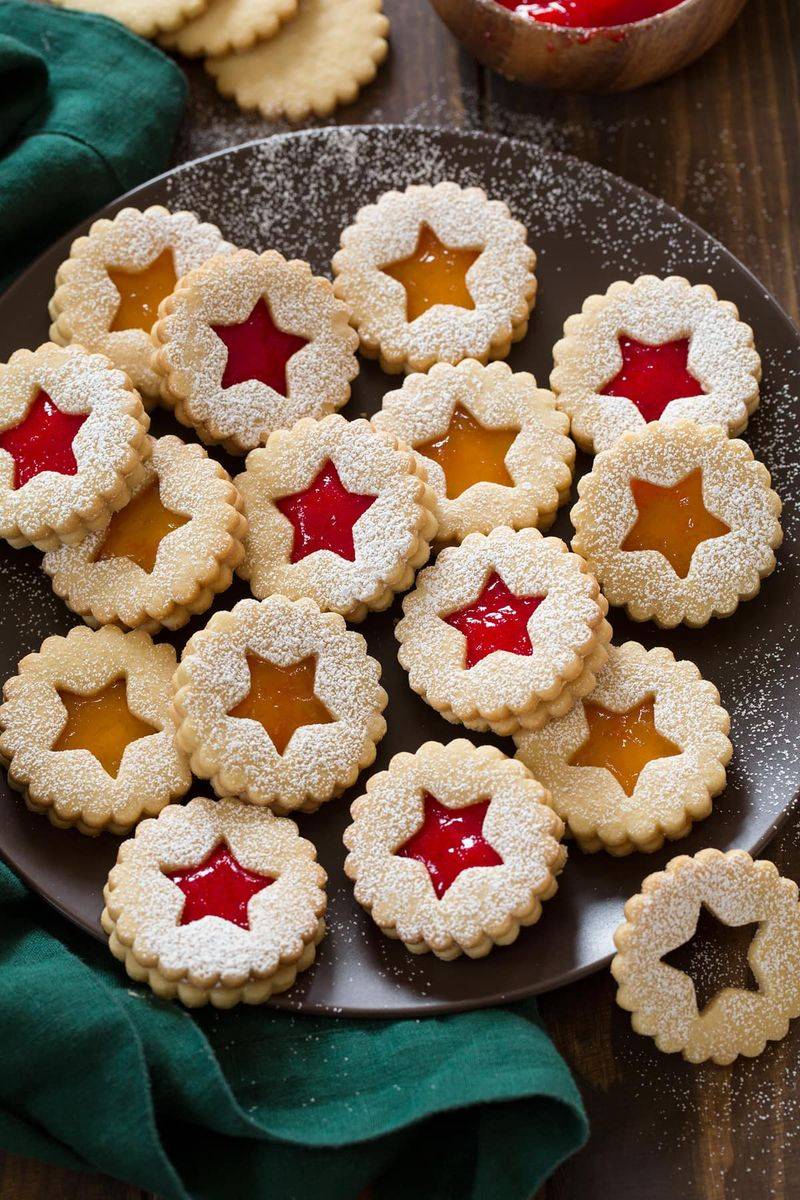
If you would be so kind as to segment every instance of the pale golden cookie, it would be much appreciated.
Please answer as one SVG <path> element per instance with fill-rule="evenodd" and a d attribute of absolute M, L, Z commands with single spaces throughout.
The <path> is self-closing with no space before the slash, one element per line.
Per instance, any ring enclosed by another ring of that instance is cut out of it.
<path fill-rule="evenodd" d="M 122 23 L 142 37 L 151 38 L 160 32 L 179 28 L 183 23 L 201 14 L 207 7 L 209 0 L 52 0 L 56 5 L 78 11 L 110 17 Z"/>
<path fill-rule="evenodd" d="M 284 22 L 294 17 L 298 10 L 298 0 L 214 0 L 206 12 L 182 26 L 177 32 L 162 36 L 159 40 L 162 45 L 189 57 L 210 55 L 217 56 L 249 49 L 254 43 L 268 40 L 278 33 Z"/>

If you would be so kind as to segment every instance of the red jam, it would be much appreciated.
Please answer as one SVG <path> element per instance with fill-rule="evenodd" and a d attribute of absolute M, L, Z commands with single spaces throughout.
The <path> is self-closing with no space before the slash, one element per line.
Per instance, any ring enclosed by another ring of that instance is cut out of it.
<path fill-rule="evenodd" d="M 309 488 L 302 492 L 276 500 L 276 507 L 294 525 L 294 540 L 291 559 L 292 564 L 319 550 L 328 550 L 349 561 L 355 561 L 355 552 L 353 534 L 354 525 L 376 500 L 376 496 L 353 493 L 346 490 L 332 461 L 328 460 Z"/>
<path fill-rule="evenodd" d="M 488 867 L 502 865 L 503 859 L 483 836 L 483 825 L 490 801 L 486 799 L 460 809 L 448 809 L 429 793 L 424 793 L 424 819 L 421 828 L 395 852 L 398 856 L 422 862 L 428 870 L 437 898 L 441 899 L 463 870 L 473 867 Z"/>
<path fill-rule="evenodd" d="M 242 324 L 212 326 L 213 331 L 227 347 L 228 356 L 222 380 L 222 388 L 226 389 L 240 383 L 252 380 L 265 384 L 283 396 L 287 395 L 286 371 L 289 360 L 309 343 L 306 339 L 279 329 L 275 323 L 266 302 L 262 297 L 246 320 Z"/>
<path fill-rule="evenodd" d="M 442 617 L 445 622 L 463 634 L 466 640 L 465 666 L 468 670 L 493 652 L 504 650 L 519 655 L 532 655 L 533 649 L 527 626 L 530 619 L 545 596 L 519 596 L 513 593 L 497 573 L 493 572 L 489 577 L 478 599 L 462 609 Z"/>
<path fill-rule="evenodd" d="M 217 916 L 244 929 L 249 929 L 248 905 L 251 898 L 274 882 L 273 878 L 252 872 L 242 867 L 226 844 L 220 843 L 203 862 L 196 866 L 167 873 L 167 877 L 180 888 L 185 897 L 180 924 L 187 925 L 208 916 Z"/>
<path fill-rule="evenodd" d="M 682 339 L 658 345 L 648 345 L 620 335 L 619 344 L 623 359 L 622 369 L 602 391 L 603 395 L 625 397 L 631 400 L 647 422 L 659 420 L 666 408 L 673 400 L 704 395 L 704 390 L 698 381 L 688 370 L 689 339 Z"/>
<path fill-rule="evenodd" d="M 603 28 L 632 23 L 652 17 L 678 6 L 683 0 L 543 0 L 539 2 L 525 3 L 518 0 L 495 0 L 504 8 L 541 23 L 570 28 Z"/>
<path fill-rule="evenodd" d="M 0 433 L 0 449 L 6 450 L 15 460 L 14 488 L 19 488 L 41 472 L 51 471 L 66 475 L 76 475 L 78 466 L 72 447 L 74 438 L 87 418 L 87 414 L 70 414 L 62 412 L 44 391 L 40 389 L 21 423 Z"/>

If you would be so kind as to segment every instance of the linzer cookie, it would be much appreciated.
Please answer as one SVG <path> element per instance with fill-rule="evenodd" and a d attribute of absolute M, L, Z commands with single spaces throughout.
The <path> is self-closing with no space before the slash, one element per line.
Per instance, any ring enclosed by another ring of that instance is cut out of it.
<path fill-rule="evenodd" d="M 772 489 L 769 472 L 743 441 L 729 439 L 721 428 L 683 421 L 651 424 L 638 433 L 628 433 L 596 458 L 593 468 L 578 484 L 579 501 L 570 514 L 576 531 L 571 546 L 589 562 L 611 604 L 625 606 L 631 618 L 670 627 L 683 623 L 702 627 L 712 618 L 733 614 L 740 601 L 757 596 L 763 579 L 776 568 L 775 551 L 782 541 L 780 499 Z"/>
<path fill-rule="evenodd" d="M 134 385 L 150 400 L 159 395 L 159 379 L 151 367 L 152 347 L 150 335 L 161 301 L 173 291 L 179 279 L 213 255 L 232 249 L 215 225 L 201 222 L 190 212 L 172 213 L 159 205 L 142 211 L 126 207 L 111 220 L 103 218 L 93 224 L 88 235 L 73 242 L 69 258 L 58 268 L 55 292 L 50 302 L 51 338 L 60 345 L 77 343 L 92 351 L 102 352 L 127 373 Z"/>
<path fill-rule="evenodd" d="M 708 847 L 691 858 L 684 856 L 673 859 L 664 871 L 645 878 L 640 894 L 629 899 L 625 907 L 626 920 L 615 933 L 617 952 L 611 970 L 619 985 L 616 1002 L 631 1013 L 634 1031 L 654 1039 L 659 1049 L 667 1053 L 681 1052 L 688 1062 L 730 1064 L 740 1055 L 755 1056 L 763 1051 L 768 1041 L 786 1037 L 790 1020 L 800 1015 L 800 909 L 797 884 L 780 876 L 773 862 L 752 860 L 742 849 L 726 853 Z M 700 1011 L 692 977 L 666 962 L 666 957 L 694 936 L 702 907 L 719 921 L 730 926 L 758 925 L 746 956 L 758 988 L 725 987 Z"/>
<path fill-rule="evenodd" d="M 153 451 L 129 502 L 100 529 L 90 534 L 77 546 L 61 547 L 44 555 L 43 568 L 52 578 L 54 591 L 91 625 L 116 623 L 154 633 L 161 628 L 176 629 L 210 606 L 215 596 L 227 588 L 244 554 L 243 540 L 247 525 L 241 510 L 241 499 L 226 473 L 198 444 L 187 445 L 173 435 L 149 440 Z"/>
<path fill-rule="evenodd" d="M 85 834 L 126 833 L 144 816 L 153 815 L 187 791 L 191 780 L 186 758 L 177 746 L 171 706 L 171 681 L 177 662 L 172 646 L 154 644 L 147 634 L 139 631 L 127 634 L 112 625 L 94 632 L 79 625 L 65 637 L 48 637 L 38 652 L 24 657 L 18 667 L 18 674 L 5 683 L 0 711 L 0 760 L 8 769 L 9 783 L 23 794 L 30 810 L 46 814 L 54 825 L 64 828 L 74 826 Z"/>
<path fill-rule="evenodd" d="M 112 952 L 135 981 L 146 982 L 161 999 L 177 998 L 188 1007 L 230 1008 L 239 1003 L 257 1004 L 292 986 L 298 973 L 310 967 L 325 930 L 325 875 L 312 844 L 299 836 L 294 822 L 235 801 L 194 798 L 185 807 L 177 806 L 138 826 L 135 837 L 123 844 L 108 878 L 102 922 Z"/>
<path fill-rule="evenodd" d="M 596 674 L 606 661 L 611 631 L 605 616 L 608 606 L 586 564 L 558 538 L 545 538 L 535 529 L 516 532 L 501 526 L 487 535 L 470 534 L 460 546 L 443 549 L 435 564 L 419 574 L 415 589 L 403 601 L 404 616 L 397 627 L 400 663 L 409 673 L 409 685 L 445 718 L 473 729 L 507 735 L 523 728 L 536 729 L 568 712 L 576 701 L 594 688 Z"/>
<path fill-rule="evenodd" d="M 504 363 L 485 365 L 466 359 L 457 366 L 437 363 L 428 374 L 408 375 L 401 389 L 388 393 L 372 423 L 413 447 L 420 456 L 437 502 L 438 540 L 459 541 L 473 531 L 487 533 L 496 526 L 548 528 L 569 493 L 576 448 L 567 435 L 570 424 L 565 415 L 556 411 L 552 393 L 538 387 L 532 374 L 514 372 Z"/>
<path fill-rule="evenodd" d="M 163 35 L 158 39 L 162 45 L 189 57 L 224 55 L 248 49 L 255 43 L 269 40 L 277 34 L 284 22 L 293 18 L 298 12 L 298 0 L 214 0 L 208 10 L 184 24 L 175 32 Z"/>
<path fill-rule="evenodd" d="M 215 612 L 205 629 L 190 638 L 175 677 L 174 707 L 179 722 L 178 739 L 198 777 L 210 779 L 218 795 L 233 795 L 283 814 L 297 809 L 310 812 L 354 783 L 360 771 L 374 761 L 377 745 L 387 729 L 382 714 L 388 698 L 379 684 L 380 665 L 368 655 L 362 636 L 348 630 L 338 614 L 322 613 L 310 599 L 294 602 L 277 595 L 263 601 L 243 600 L 230 612 Z"/>
<path fill-rule="evenodd" d="M 573 436 L 584 451 L 595 452 L 609 448 L 624 431 L 639 429 L 651 421 L 693 420 L 701 424 L 717 424 L 732 436 L 741 432 L 758 403 L 761 367 L 750 327 L 738 319 L 738 311 L 732 303 L 720 300 L 709 285 L 691 285 L 685 278 L 642 276 L 633 283 L 617 282 L 604 294 L 588 297 L 581 312 L 568 318 L 564 328 L 565 336 L 554 348 L 555 365 L 550 379 L 560 407 L 571 417 Z"/>
<path fill-rule="evenodd" d="M 148 420 L 139 396 L 122 372 L 101 355 L 87 354 L 80 346 L 64 349 L 48 342 L 33 352 L 19 349 L 0 369 L 0 535 L 16 548 L 33 545 L 44 551 L 62 544 L 75 545 L 126 503 L 143 476 L 143 463 L 151 450 L 147 437 Z"/>
<path fill-rule="evenodd" d="M 491 746 L 478 747 L 461 738 L 446 745 L 428 741 L 416 754 L 400 753 L 391 760 L 388 770 L 369 778 L 366 793 L 351 805 L 353 823 L 343 834 L 348 851 L 344 871 L 354 881 L 356 898 L 387 936 L 400 939 L 413 954 L 429 951 L 447 961 L 464 953 L 473 958 L 483 957 L 496 945 L 508 945 L 516 939 L 521 928 L 538 922 L 544 901 L 554 896 L 567 853 L 560 843 L 564 825 L 549 806 L 548 792 L 518 763 Z"/>
<path fill-rule="evenodd" d="M 616 855 L 657 850 L 666 839 L 685 837 L 694 822 L 710 815 L 713 797 L 723 790 L 732 749 L 729 739 L 730 719 L 713 684 L 703 679 L 693 662 L 678 660 L 663 646 L 648 650 L 634 641 L 610 647 L 608 661 L 598 673 L 596 687 L 565 716 L 537 732 L 523 732 L 515 736 L 519 758 L 551 793 L 551 803 L 585 852 L 603 848 Z"/>
<path fill-rule="evenodd" d="M 349 305 L 364 355 L 379 358 L 384 371 L 426 371 L 436 362 L 456 363 L 468 357 L 484 362 L 507 356 L 512 343 L 524 337 L 536 296 L 535 253 L 526 243 L 527 231 L 501 200 L 490 200 L 480 188 L 463 188 L 451 181 L 434 185 L 412 185 L 403 192 L 391 191 L 357 213 L 355 222 L 342 233 L 341 248 L 333 259 L 336 293 Z"/>
<path fill-rule="evenodd" d="M 264 442 L 273 430 L 290 426 L 303 417 L 319 418 L 344 405 L 350 396 L 350 383 L 359 371 L 355 353 L 359 340 L 349 325 L 346 307 L 335 299 L 330 282 L 313 275 L 307 262 L 287 261 L 274 250 L 260 255 L 241 249 L 229 255 L 218 256 L 184 278 L 164 304 L 152 333 L 157 349 L 152 362 L 161 379 L 162 399 L 173 407 L 178 421 L 193 428 L 204 442 L 223 445 L 230 453 L 244 453 Z"/>

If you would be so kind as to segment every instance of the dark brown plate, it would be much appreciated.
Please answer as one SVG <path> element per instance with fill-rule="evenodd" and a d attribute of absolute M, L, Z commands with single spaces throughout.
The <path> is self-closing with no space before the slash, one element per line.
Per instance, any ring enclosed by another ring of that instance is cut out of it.
<path fill-rule="evenodd" d="M 144 186 L 103 211 L 111 215 L 126 202 L 192 208 L 239 244 L 305 258 L 325 273 L 339 236 L 358 208 L 390 188 L 451 178 L 504 199 L 529 228 L 529 240 L 539 254 L 540 299 L 527 338 L 514 348 L 509 362 L 546 382 L 563 321 L 591 293 L 604 290 L 612 280 L 645 272 L 681 274 L 710 283 L 752 323 L 764 363 L 763 403 L 746 434 L 757 456 L 767 463 L 786 502 L 786 541 L 778 569 L 757 600 L 703 630 L 665 633 L 612 613 L 616 640 L 635 638 L 649 646 L 664 642 L 680 657 L 691 657 L 717 686 L 732 716 L 735 751 L 726 790 L 711 815 L 685 840 L 654 855 L 619 859 L 572 850 L 557 897 L 546 905 L 541 924 L 523 932 L 516 944 L 478 961 L 439 962 L 431 956 L 414 957 L 383 937 L 357 906 L 343 874 L 341 836 L 354 792 L 299 821 L 301 831 L 315 842 L 330 877 L 330 930 L 316 965 L 278 1005 L 313 1012 L 376 1016 L 415 1015 L 500 1003 L 556 987 L 607 963 L 624 899 L 677 851 L 692 853 L 704 845 L 760 849 L 771 837 L 797 795 L 800 770 L 800 646 L 797 639 L 797 519 L 793 498 L 799 481 L 800 335 L 761 284 L 713 239 L 663 203 L 595 167 L 521 143 L 485 136 L 404 127 L 329 128 L 283 136 L 200 160 Z M 0 783 L 0 851 L 26 881 L 72 921 L 98 937 L 102 885 L 116 854 L 117 840 L 59 831 L 27 808 Z M 0 678 L 13 674 L 18 660 L 49 634 L 67 632 L 76 619 L 54 596 L 34 551 L 21 552 L 0 548 Z M 362 626 L 389 692 L 388 729 L 376 767 L 431 738 L 446 741 L 461 734 L 411 693 L 395 655 L 396 607 Z M 0 301 L 0 359 L 20 346 L 34 347 L 48 336 L 47 304 L 57 266 L 67 254 L 72 235 L 54 246 Z M 372 413 L 395 381 L 365 362 L 346 415 Z M 159 412 L 152 423 L 157 434 L 173 428 L 170 417 Z M 553 531 L 568 538 L 571 532 L 566 507 Z M 241 585 L 220 598 L 226 608 L 244 593 Z"/>

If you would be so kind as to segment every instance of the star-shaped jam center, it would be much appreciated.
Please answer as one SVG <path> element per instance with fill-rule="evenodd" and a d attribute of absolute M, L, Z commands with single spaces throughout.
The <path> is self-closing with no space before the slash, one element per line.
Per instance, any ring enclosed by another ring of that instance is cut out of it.
<path fill-rule="evenodd" d="M 634 403 L 646 422 L 659 420 L 668 404 L 677 399 L 694 397 L 705 394 L 700 382 L 688 371 L 689 338 L 681 339 L 656 345 L 649 345 L 625 336 L 619 336 L 619 345 L 623 360 L 622 370 L 600 391 L 602 395 L 628 398 Z"/>
<path fill-rule="evenodd" d="M 296 563 L 317 551 L 328 550 L 349 561 L 355 561 L 355 552 L 353 531 L 355 524 L 377 499 L 376 495 L 364 495 L 348 491 L 342 483 L 334 463 L 327 460 L 309 487 L 303 491 L 275 500 L 276 506 L 295 528 L 291 562 Z"/>
<path fill-rule="evenodd" d="M 89 414 L 73 414 L 62 412 L 42 389 L 35 396 L 25 416 L 19 424 L 0 433 L 0 449 L 7 451 L 15 461 L 14 488 L 20 488 L 32 478 L 46 470 L 69 476 L 77 474 L 78 466 L 73 450 L 74 439 Z"/>
<path fill-rule="evenodd" d="M 632 795 L 639 776 L 645 765 L 652 760 L 681 754 L 680 748 L 656 729 L 654 714 L 654 697 L 650 694 L 639 704 L 627 711 L 616 712 L 591 702 L 584 702 L 584 710 L 589 729 L 587 738 L 569 760 L 570 765 L 605 768 L 613 774 L 627 795 Z"/>
<path fill-rule="evenodd" d="M 252 719 L 259 722 L 269 735 L 279 755 L 283 755 L 293 735 L 298 728 L 309 725 L 328 724 L 336 719 L 315 693 L 316 658 L 309 657 L 288 666 L 280 666 L 270 662 L 251 652 L 247 656 L 251 684 L 247 695 L 229 713 L 231 717 Z"/>
<path fill-rule="evenodd" d="M 185 898 L 180 920 L 181 927 L 210 916 L 216 916 L 245 929 L 250 929 L 248 908 L 251 898 L 275 882 L 274 878 L 256 873 L 242 867 L 226 843 L 219 843 L 199 866 L 164 873 L 181 890 Z"/>
<path fill-rule="evenodd" d="M 150 331 L 157 318 L 160 302 L 175 290 L 177 277 L 172 250 L 167 247 L 151 264 L 139 271 L 108 267 L 107 272 L 120 297 L 119 304 L 110 327 L 110 332 L 140 329 Z"/>
<path fill-rule="evenodd" d="M 749 950 L 754 937 L 760 927 L 759 921 L 733 927 L 718 919 L 706 905 L 702 903 L 694 933 L 690 939 L 662 957 L 663 963 L 689 976 L 694 986 L 698 1010 L 701 1014 L 723 990 L 731 988 L 758 992 L 759 986 L 750 967 Z"/>
<path fill-rule="evenodd" d="M 406 293 L 406 318 L 410 323 L 437 304 L 454 306 L 473 311 L 475 305 L 467 284 L 466 275 L 481 253 L 483 249 L 456 249 L 445 245 L 430 226 L 423 222 L 414 252 L 408 257 L 383 266 L 381 270 L 402 284 Z"/>
<path fill-rule="evenodd" d="M 117 778 L 125 751 L 132 742 L 157 732 L 156 727 L 146 722 L 130 711 L 127 700 L 127 682 L 125 678 L 119 678 L 97 693 L 85 695 L 62 689 L 57 690 L 59 697 L 66 710 L 66 721 L 52 749 L 58 751 L 86 749 L 94 756 L 109 776 Z"/>
<path fill-rule="evenodd" d="M 164 538 L 170 533 L 186 524 L 192 518 L 167 509 L 161 500 L 158 482 L 154 481 L 131 500 L 127 505 L 112 516 L 102 541 L 92 560 L 96 562 L 125 557 L 149 574 L 153 571 L 159 547 Z"/>
<path fill-rule="evenodd" d="M 493 652 L 504 651 L 524 656 L 534 653 L 528 629 L 529 620 L 545 597 L 541 595 L 520 597 L 511 591 L 497 572 L 491 572 L 479 596 L 475 601 L 459 610 L 441 617 L 446 623 L 461 632 L 465 639 L 465 665 L 468 670 Z"/>
<path fill-rule="evenodd" d="M 464 408 L 459 405 L 455 409 L 446 434 L 414 447 L 420 454 L 437 462 L 444 472 L 448 499 L 455 499 L 475 483 L 487 482 L 513 488 L 514 482 L 505 464 L 506 456 L 519 433 L 519 427 L 490 428 L 483 425 Z"/>
<path fill-rule="evenodd" d="M 221 385 L 223 390 L 248 381 L 260 382 L 283 396 L 288 395 L 287 368 L 290 359 L 308 344 L 308 339 L 280 329 L 274 321 L 266 300 L 261 297 L 246 320 L 240 324 L 211 326 L 213 331 L 226 347 L 228 354 Z"/>
<path fill-rule="evenodd" d="M 423 797 L 424 805 L 424 818 L 420 829 L 395 852 L 398 856 L 422 862 L 428 871 L 437 898 L 441 899 L 461 873 L 468 868 L 502 865 L 503 859 L 483 835 L 483 827 L 490 800 L 480 800 L 466 807 L 455 809 L 444 806 L 433 796 L 426 792 Z"/>
<path fill-rule="evenodd" d="M 663 487 L 645 480 L 631 479 L 630 487 L 637 510 L 637 518 L 621 545 L 623 551 L 653 550 L 661 553 L 669 562 L 676 574 L 681 578 L 688 577 L 694 552 L 701 543 L 730 533 L 730 527 L 705 507 L 702 482 L 702 468 L 697 468 L 673 486 Z"/>

